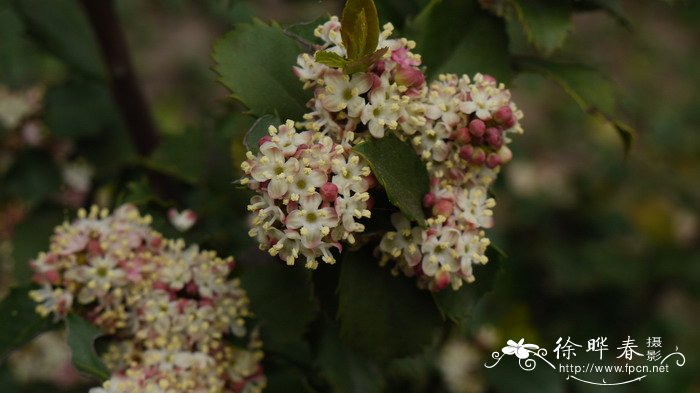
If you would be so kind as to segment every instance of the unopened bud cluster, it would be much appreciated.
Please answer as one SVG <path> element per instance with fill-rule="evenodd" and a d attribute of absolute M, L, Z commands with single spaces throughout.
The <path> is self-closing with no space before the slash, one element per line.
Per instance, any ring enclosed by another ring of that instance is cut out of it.
<path fill-rule="evenodd" d="M 223 259 L 208 251 L 200 251 L 196 245 L 187 247 L 182 240 L 169 240 L 150 228 L 151 217 L 141 215 L 133 205 L 123 205 L 112 214 L 94 207 L 88 212 L 81 210 L 77 220 L 57 227 L 51 239 L 49 250 L 31 261 L 35 282 L 42 287 L 29 294 L 38 303 L 37 313 L 59 319 L 71 312 L 79 313 L 110 337 L 112 344 L 103 359 L 112 373 L 112 378 L 90 392 L 243 392 L 261 391 L 265 382 L 259 364 L 262 357 L 261 344 L 253 333 L 244 347 L 232 346 L 227 337 L 247 337 L 245 319 L 249 314 L 247 296 L 237 280 L 228 278 L 235 264 L 232 258 Z"/>

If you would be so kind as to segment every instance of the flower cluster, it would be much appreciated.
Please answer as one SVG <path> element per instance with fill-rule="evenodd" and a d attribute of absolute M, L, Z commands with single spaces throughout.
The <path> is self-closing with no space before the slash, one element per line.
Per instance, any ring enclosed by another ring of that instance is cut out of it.
<path fill-rule="evenodd" d="M 414 227 L 400 215 L 392 219 L 396 230 L 388 232 L 379 244 L 385 260 L 392 259 L 397 260 L 397 268 L 410 276 L 417 275 L 420 285 L 439 291 L 449 285 L 456 289 L 465 281 L 474 282 L 473 266 L 488 262 L 485 252 L 490 242 L 482 229 L 493 226 L 492 215 L 496 200 L 488 197 L 488 187 L 494 182 L 502 164 L 509 162 L 513 155 L 507 145 L 511 140 L 510 135 L 523 133 L 519 121 L 523 115 L 511 100 L 510 92 L 492 77 L 478 74 L 471 81 L 467 76 L 439 75 L 439 80 L 432 83 L 423 101 L 426 123 L 414 132 L 403 131 L 411 141 L 416 151 L 425 162 L 431 179 L 431 190 L 423 199 L 423 205 L 433 213 L 427 221 L 427 228 Z"/>
<path fill-rule="evenodd" d="M 380 34 L 377 49 L 385 51 L 382 57 L 366 71 L 347 75 L 340 69 L 323 64 L 310 54 L 301 54 L 293 71 L 314 95 L 307 105 L 310 109 L 295 131 L 293 123 L 289 123 L 260 140 L 260 154 L 250 154 L 243 167 L 247 177 L 243 181 L 259 192 L 250 207 L 256 214 L 251 235 L 257 237 L 262 248 L 279 255 L 291 265 L 300 253 L 307 257 L 307 266 L 316 267 L 316 256 L 333 263 L 330 247 L 340 248 L 339 240 L 355 241 L 352 232 L 362 232 L 363 225 L 354 220 L 370 215 L 367 190 L 372 178 L 358 156 L 352 164 L 351 146 L 372 138 L 382 138 L 390 132 L 413 145 L 417 155 L 425 162 L 431 183 L 431 190 L 423 199 L 424 207 L 431 212 L 426 227 L 417 226 L 397 212 L 392 218 L 395 230 L 387 232 L 381 241 L 382 264 L 394 259 L 395 269 L 411 276 L 417 276 L 419 286 L 439 291 L 449 285 L 456 289 L 465 281 L 474 281 L 473 265 L 487 263 L 485 253 L 490 241 L 483 230 L 493 225 L 492 217 L 495 200 L 488 196 L 488 190 L 503 165 L 513 157 L 508 145 L 512 135 L 523 133 L 519 121 L 523 115 L 512 102 L 510 92 L 492 77 L 478 73 L 472 78 L 450 74 L 440 75 L 437 81 L 427 84 L 421 68 L 421 56 L 413 52 L 415 42 L 402 38 L 390 39 L 394 27 L 387 23 Z M 331 17 L 329 21 L 317 27 L 314 34 L 323 42 L 315 49 L 345 56 L 338 17 Z M 352 197 L 359 200 L 350 209 L 338 200 L 346 201 L 349 196 L 337 182 L 339 169 L 356 172 Z M 307 189 L 307 201 L 296 203 L 304 196 L 294 182 L 301 182 Z M 310 210 L 313 222 L 299 222 Z M 328 165 L 339 159 L 341 166 Z"/>
<path fill-rule="evenodd" d="M 34 273 L 33 280 L 42 287 L 29 294 L 38 303 L 37 312 L 45 316 L 52 315 L 58 319 L 72 312 L 78 312 L 114 339 L 103 359 L 114 376 L 101 387 L 91 392 L 260 392 L 265 382 L 259 364 L 262 357 L 261 344 L 253 333 L 247 346 L 240 348 L 228 343 L 227 337 L 246 337 L 245 319 L 249 314 L 247 296 L 237 280 L 228 278 L 234 264 L 233 258 L 223 259 L 208 251 L 200 251 L 197 246 L 186 247 L 182 240 L 167 240 L 149 226 L 151 218 L 140 214 L 133 205 L 123 205 L 113 213 L 93 207 L 90 212 L 80 210 L 78 220 L 57 227 L 51 241 L 49 251 L 41 254 L 30 263 Z"/>
<path fill-rule="evenodd" d="M 384 26 L 379 38 L 378 49 L 388 49 L 383 57 L 368 71 L 346 76 L 341 70 L 316 62 L 313 56 L 305 53 L 299 56 L 294 71 L 307 88 L 313 88 L 314 98 L 309 105 L 312 111 L 304 116 L 306 128 L 330 136 L 340 143 L 351 143 L 359 140 L 368 133 L 375 138 L 382 138 L 388 130 L 414 130 L 426 123 L 418 103 L 425 90 L 425 78 L 419 67 L 421 63 L 421 57 L 411 52 L 416 43 L 405 38 L 390 39 L 394 27 L 389 23 Z M 332 17 L 329 21 L 317 28 L 315 33 L 324 43 L 319 49 L 345 56 L 345 49 L 341 42 L 340 23 L 337 17 Z"/>
<path fill-rule="evenodd" d="M 278 127 L 270 127 L 268 136 L 260 139 L 260 152 L 256 155 L 250 152 L 242 166 L 245 176 L 241 182 L 260 194 L 253 197 L 248 209 L 254 213 L 253 224 L 250 235 L 257 238 L 261 248 L 285 260 L 289 265 L 293 265 L 297 258 L 304 257 L 306 268 L 318 267 L 318 258 L 327 263 L 335 263 L 332 248 L 341 249 L 340 241 L 355 242 L 354 234 L 364 231 L 364 225 L 357 220 L 370 216 L 370 197 L 368 191 L 375 183 L 369 168 L 361 157 L 353 153 L 349 147 L 336 143 L 328 136 L 310 131 L 296 131 L 294 122 L 289 121 Z"/>

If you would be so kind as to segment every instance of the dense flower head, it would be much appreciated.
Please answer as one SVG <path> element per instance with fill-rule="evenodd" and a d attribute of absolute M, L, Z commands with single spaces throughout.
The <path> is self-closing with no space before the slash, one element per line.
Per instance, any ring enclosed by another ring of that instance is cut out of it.
<path fill-rule="evenodd" d="M 355 234 L 365 231 L 359 220 L 370 216 L 370 197 L 368 191 L 375 182 L 365 161 L 347 146 L 336 143 L 328 136 L 308 130 L 299 132 L 291 120 L 278 127 L 270 127 L 269 135 L 260 140 L 260 151 L 256 154 L 248 152 L 248 159 L 241 165 L 245 175 L 241 182 L 259 193 L 252 198 L 248 208 L 254 215 L 250 235 L 258 239 L 261 249 L 268 250 L 271 255 L 277 255 L 292 266 L 298 258 L 304 258 L 306 267 L 313 268 L 318 267 L 318 259 L 331 264 L 336 262 L 331 250 L 343 248 L 340 241 L 355 242 Z"/>
<path fill-rule="evenodd" d="M 133 205 L 122 205 L 112 215 L 105 209 L 80 210 L 76 221 L 56 227 L 48 252 L 39 254 L 30 264 L 34 272 L 34 281 L 42 287 L 29 294 L 38 304 L 37 313 L 59 319 L 71 312 L 78 312 L 115 340 L 105 356 L 105 361 L 113 373 L 113 378 L 105 384 L 103 391 L 186 392 L 241 392 L 246 386 L 260 390 L 265 383 L 258 366 L 262 356 L 259 340 L 253 335 L 244 349 L 227 344 L 226 337 L 246 337 L 245 319 L 249 314 L 247 296 L 237 280 L 228 278 L 235 264 L 232 258 L 220 258 L 212 251 L 200 251 L 197 245 L 187 247 L 183 240 L 169 240 L 150 228 L 151 216 L 141 216 Z"/>
<path fill-rule="evenodd" d="M 335 141 L 353 143 L 369 134 L 377 139 L 383 137 L 387 131 L 401 129 L 412 130 L 424 123 L 420 105 L 416 105 L 425 93 L 425 78 L 419 67 L 421 63 L 420 56 L 411 52 L 415 46 L 415 42 L 402 38 L 390 39 L 394 27 L 389 23 L 384 26 L 379 38 L 378 49 L 388 48 L 383 57 L 367 71 L 346 75 L 340 70 L 317 62 L 311 54 L 304 53 L 299 56 L 294 71 L 307 88 L 313 89 L 314 97 L 309 104 L 311 111 L 305 115 L 305 128 L 331 136 Z M 317 28 L 315 33 L 324 43 L 319 49 L 345 56 L 345 49 L 340 40 L 340 23 L 337 17 L 332 17 L 329 21 Z"/>
<path fill-rule="evenodd" d="M 376 50 L 386 50 L 381 58 L 364 72 L 346 74 L 343 69 L 323 64 L 312 54 L 303 53 L 298 57 L 294 72 L 313 94 L 308 103 L 309 111 L 294 130 L 294 123 L 289 122 L 260 140 L 260 153 L 249 156 L 243 167 L 246 177 L 243 182 L 260 193 L 253 198 L 250 208 L 255 214 L 251 235 L 257 237 L 262 248 L 280 256 L 291 264 L 302 254 L 307 257 L 307 266 L 315 268 L 319 255 L 325 262 L 335 262 L 329 248 L 340 248 L 340 241 L 355 242 L 354 233 L 361 232 L 363 227 L 356 219 L 370 216 L 371 206 L 367 183 L 374 183 L 367 167 L 350 149 L 358 143 L 392 133 L 412 146 L 425 165 L 430 179 L 430 192 L 423 197 L 423 204 L 428 215 L 425 227 L 412 223 L 399 212 L 392 216 L 393 229 L 384 234 L 379 246 L 382 264 L 394 260 L 394 270 L 417 278 L 419 286 L 437 291 L 451 285 L 456 290 L 465 281 L 474 282 L 473 266 L 487 263 L 486 250 L 490 243 L 484 230 L 492 226 L 495 201 L 488 193 L 502 166 L 511 160 L 511 137 L 523 132 L 519 121 L 524 115 L 512 101 L 510 91 L 489 75 L 477 74 L 473 77 L 444 74 L 428 84 L 421 68 L 421 56 L 414 52 L 415 42 L 402 38 L 390 38 L 394 27 L 387 23 L 380 34 Z M 315 33 L 322 43 L 315 50 L 347 56 L 340 32 L 341 24 L 337 17 L 331 17 L 327 22 L 317 27 Z M 338 169 L 359 172 L 353 183 L 362 187 L 352 190 L 352 198 L 359 198 L 351 207 L 347 207 L 346 183 L 338 184 Z M 309 211 L 313 212 L 314 224 L 298 222 Z M 309 185 L 305 194 L 292 184 L 299 180 Z M 300 159 L 312 154 L 314 158 L 300 165 Z M 336 160 L 343 163 L 338 167 L 327 164 Z"/>
<path fill-rule="evenodd" d="M 523 132 L 519 122 L 523 115 L 511 100 L 510 92 L 492 77 L 478 74 L 471 80 L 466 76 L 459 77 L 453 74 L 444 74 L 431 84 L 423 102 L 426 122 L 409 137 L 417 153 L 425 161 L 431 181 L 431 190 L 423 199 L 424 206 L 431 214 L 426 227 L 413 226 L 399 214 L 392 219 L 396 231 L 390 231 L 383 237 L 379 248 L 383 255 L 383 261 L 395 259 L 397 269 L 410 276 L 417 275 L 419 285 L 434 290 L 440 290 L 449 285 L 456 289 L 465 281 L 474 282 L 473 266 L 488 262 L 485 252 L 490 242 L 483 229 L 493 226 L 492 214 L 496 201 L 488 196 L 488 187 L 493 183 L 502 165 L 511 160 L 512 154 L 508 146 L 512 136 Z"/>

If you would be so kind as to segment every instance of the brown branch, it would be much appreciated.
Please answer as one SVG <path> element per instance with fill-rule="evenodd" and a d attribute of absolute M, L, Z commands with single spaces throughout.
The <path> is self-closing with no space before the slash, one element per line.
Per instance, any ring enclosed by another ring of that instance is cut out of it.
<path fill-rule="evenodd" d="M 112 93 L 126 124 L 129 133 L 138 153 L 147 157 L 157 146 L 159 142 L 159 136 L 151 115 L 146 99 L 139 87 L 133 68 L 125 37 L 117 16 L 113 0 L 80 0 L 98 40 L 103 59 L 107 69 L 107 74 Z"/>

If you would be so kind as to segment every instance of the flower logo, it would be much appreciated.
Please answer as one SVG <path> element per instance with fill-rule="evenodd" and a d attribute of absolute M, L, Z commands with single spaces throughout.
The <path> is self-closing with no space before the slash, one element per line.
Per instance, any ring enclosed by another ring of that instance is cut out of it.
<path fill-rule="evenodd" d="M 527 359 L 532 351 L 539 349 L 539 346 L 534 344 L 528 344 L 524 343 L 524 338 L 521 338 L 517 343 L 512 340 L 507 340 L 507 346 L 503 347 L 502 350 L 503 354 L 510 355 L 514 354 L 520 359 Z"/>

